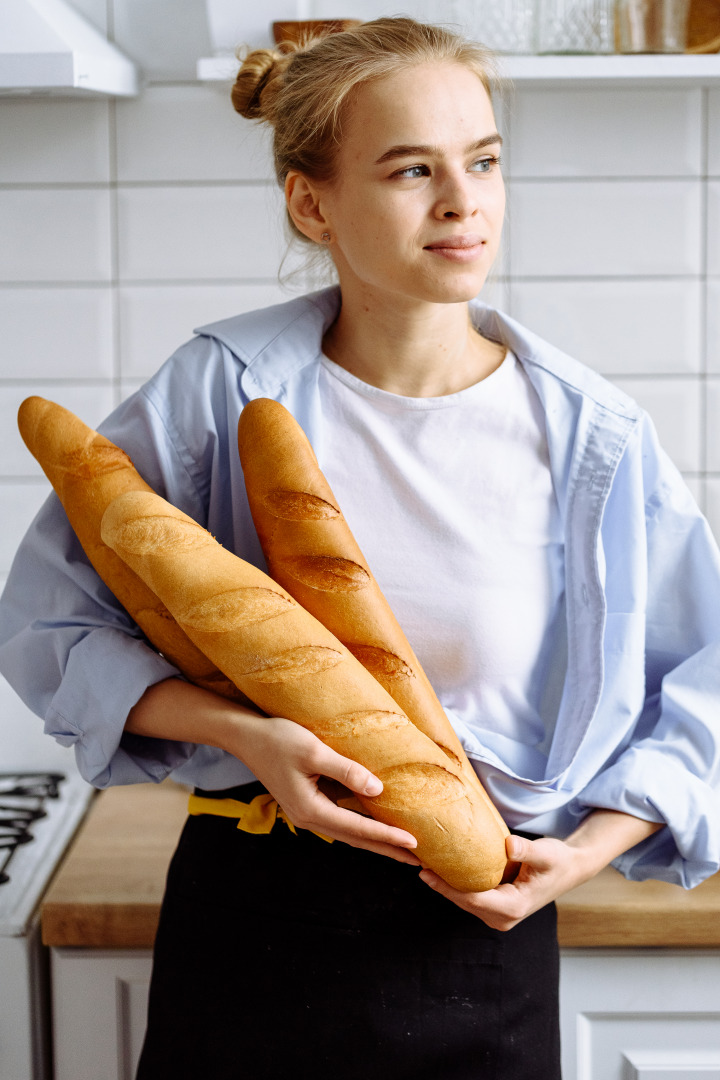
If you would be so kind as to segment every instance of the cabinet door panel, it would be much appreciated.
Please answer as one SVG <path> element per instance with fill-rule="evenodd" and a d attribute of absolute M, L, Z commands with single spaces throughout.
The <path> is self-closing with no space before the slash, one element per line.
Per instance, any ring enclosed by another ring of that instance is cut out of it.
<path fill-rule="evenodd" d="M 53 1036 L 55 1060 L 55 1080 L 133 1080 L 145 1030 L 147 998 L 152 964 L 151 952 L 129 952 L 64 948 L 52 950 L 53 1012 Z"/>
<path fill-rule="evenodd" d="M 720 1049 L 710 1050 L 665 1051 L 661 1050 L 638 1051 L 625 1055 L 627 1080 L 695 1080 L 720 1080 Z"/>
<path fill-rule="evenodd" d="M 710 1080 L 720 1080 L 720 953 L 686 950 L 568 950 L 563 953 L 561 968 L 561 1013 L 564 1080 Z"/>

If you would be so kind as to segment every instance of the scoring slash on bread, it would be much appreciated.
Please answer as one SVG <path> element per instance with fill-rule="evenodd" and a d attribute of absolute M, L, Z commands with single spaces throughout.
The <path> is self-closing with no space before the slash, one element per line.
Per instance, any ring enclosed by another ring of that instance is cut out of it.
<path fill-rule="evenodd" d="M 101 540 L 100 525 L 103 513 L 113 499 L 126 491 L 151 492 L 151 488 L 141 477 L 124 451 L 84 423 L 70 411 L 41 397 L 33 396 L 22 402 L 18 415 L 18 425 L 22 438 L 50 481 L 90 562 L 103 581 L 156 648 L 191 681 L 232 700 L 244 700 L 240 692 L 189 639 L 151 589 Z"/>
<path fill-rule="evenodd" d="M 489 817 L 496 820 L 491 832 L 509 836 L 509 830 L 478 779 L 430 683 L 370 569 L 346 521 L 303 430 L 286 408 L 272 399 L 261 398 L 251 401 L 242 411 L 238 426 L 238 445 L 250 508 L 271 577 L 329 629 L 382 685 L 406 715 L 454 761 L 487 804 Z"/>
<path fill-rule="evenodd" d="M 102 519 L 102 538 L 161 599 L 185 633 L 243 693 L 269 715 L 283 716 L 304 726 L 335 750 L 363 764 L 381 779 L 384 791 L 374 798 L 359 797 L 363 808 L 376 819 L 408 830 L 417 838 L 417 858 L 456 888 L 465 891 L 487 890 L 500 883 L 506 864 L 504 836 L 488 813 L 486 804 L 447 755 L 409 720 L 386 691 L 337 638 L 265 573 L 221 547 L 205 529 L 155 494 L 129 491 L 111 502 Z"/>

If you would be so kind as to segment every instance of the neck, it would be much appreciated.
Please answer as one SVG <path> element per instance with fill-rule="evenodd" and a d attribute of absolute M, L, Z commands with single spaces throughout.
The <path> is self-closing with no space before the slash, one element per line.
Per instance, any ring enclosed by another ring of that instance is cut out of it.
<path fill-rule="evenodd" d="M 472 326 L 467 303 L 420 304 L 402 307 L 391 297 L 379 299 L 357 298 L 343 294 L 341 312 L 322 342 L 325 355 L 363 381 L 386 391 L 410 397 L 434 397 L 455 393 L 484 379 L 500 365 L 505 354 L 505 347 L 481 337 Z"/>

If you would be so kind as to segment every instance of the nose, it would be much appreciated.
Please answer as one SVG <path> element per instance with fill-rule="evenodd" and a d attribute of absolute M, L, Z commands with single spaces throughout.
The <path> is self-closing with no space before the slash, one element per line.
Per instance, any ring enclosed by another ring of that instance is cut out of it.
<path fill-rule="evenodd" d="M 463 220 L 474 216 L 478 209 L 477 197 L 473 181 L 464 171 L 461 173 L 449 172 L 441 179 L 436 206 L 436 217 L 448 220 Z"/>

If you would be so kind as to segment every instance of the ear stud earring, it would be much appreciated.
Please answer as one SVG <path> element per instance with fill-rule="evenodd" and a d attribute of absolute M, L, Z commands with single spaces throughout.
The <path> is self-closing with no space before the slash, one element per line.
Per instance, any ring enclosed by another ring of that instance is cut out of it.
<path fill-rule="evenodd" d="M 322 233 L 321 237 L 321 241 L 325 244 L 330 243 L 331 239 L 331 234 L 327 231 Z"/>

